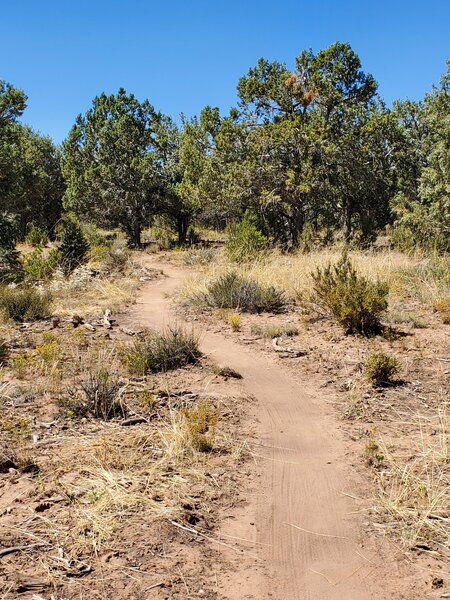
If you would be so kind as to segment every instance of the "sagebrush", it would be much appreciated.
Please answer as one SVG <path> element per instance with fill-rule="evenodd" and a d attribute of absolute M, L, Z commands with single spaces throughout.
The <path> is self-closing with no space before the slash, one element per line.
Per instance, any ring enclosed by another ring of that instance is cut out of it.
<path fill-rule="evenodd" d="M 4 318 L 20 322 L 27 320 L 36 320 L 50 316 L 51 296 L 49 293 L 41 292 L 36 288 L 25 286 L 16 287 L 0 286 L 0 311 Z"/>
<path fill-rule="evenodd" d="M 380 317 L 387 310 L 389 286 L 385 283 L 380 281 L 374 282 L 370 281 L 356 271 L 345 252 L 336 264 L 329 264 L 322 269 L 318 268 L 312 275 L 313 281 L 314 299 L 317 304 L 331 313 L 337 322 L 341 324 L 348 333 L 353 333 L 357 332 L 367 334 L 380 330 Z"/>

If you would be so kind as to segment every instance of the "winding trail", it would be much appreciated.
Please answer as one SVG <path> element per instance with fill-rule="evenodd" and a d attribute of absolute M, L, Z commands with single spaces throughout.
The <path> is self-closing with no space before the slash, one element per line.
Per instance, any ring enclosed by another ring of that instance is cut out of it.
<path fill-rule="evenodd" d="M 255 413 L 259 419 L 258 431 L 265 459 L 261 461 L 262 476 L 255 483 L 257 488 L 245 508 L 234 517 L 233 531 L 243 532 L 242 537 L 252 536 L 257 543 L 259 561 L 243 558 L 236 562 L 232 579 L 223 588 L 223 597 L 232 600 L 254 599 L 259 600 L 360 600 L 392 598 L 390 594 L 383 593 L 380 559 L 374 552 L 374 548 L 361 538 L 359 516 L 355 514 L 360 506 L 351 496 L 358 481 L 349 464 L 346 444 L 335 416 L 320 396 L 320 390 L 308 390 L 308 383 L 302 384 L 292 380 L 280 363 L 215 333 L 201 332 L 201 349 L 217 362 L 234 368 L 242 374 L 244 389 L 256 399 Z M 166 276 L 145 286 L 131 315 L 132 320 L 154 327 L 164 326 L 178 320 L 171 312 L 170 297 L 188 274 L 182 269 L 148 256 L 145 263 L 150 267 L 162 269 Z"/>

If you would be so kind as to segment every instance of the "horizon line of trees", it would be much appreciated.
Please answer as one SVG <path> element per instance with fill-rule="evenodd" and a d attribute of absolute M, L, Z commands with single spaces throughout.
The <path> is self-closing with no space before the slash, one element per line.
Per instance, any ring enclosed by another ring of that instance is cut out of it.
<path fill-rule="evenodd" d="M 217 108 L 206 106 L 197 117 L 182 120 L 180 127 L 169 117 L 155 110 L 147 99 L 141 102 L 122 88 L 115 94 L 97 96 L 87 112 L 79 115 L 61 147 L 20 122 L 27 100 L 25 93 L 0 79 L 0 260 L 33 225 L 52 235 L 63 212 L 69 211 L 100 226 L 123 229 L 131 246 L 140 247 L 142 231 L 158 217 L 176 232 L 180 244 L 186 243 L 189 227 L 198 224 L 221 229 L 246 217 L 269 241 L 285 251 L 318 243 L 327 244 L 337 239 L 365 247 L 389 226 L 395 243 L 402 249 L 419 247 L 446 252 L 450 250 L 450 61 L 440 82 L 421 101 L 399 100 L 389 110 L 380 96 L 374 76 L 364 72 L 359 58 L 349 44 L 338 42 L 315 54 L 309 49 L 298 54 L 293 72 L 283 63 L 260 59 L 237 84 L 238 105 L 222 116 Z"/>

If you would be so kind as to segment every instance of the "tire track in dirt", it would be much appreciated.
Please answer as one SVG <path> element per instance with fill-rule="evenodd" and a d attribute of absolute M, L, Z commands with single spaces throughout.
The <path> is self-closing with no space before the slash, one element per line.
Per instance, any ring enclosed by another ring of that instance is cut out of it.
<path fill-rule="evenodd" d="M 346 493 L 353 493 L 358 476 L 351 472 L 346 454 L 346 445 L 335 418 L 320 397 L 320 393 L 292 380 L 279 363 L 214 333 L 200 331 L 202 351 L 218 362 L 238 370 L 243 376 L 243 386 L 256 400 L 255 413 L 258 417 L 261 446 L 261 474 L 244 510 L 238 510 L 228 531 L 237 536 L 255 540 L 259 561 L 245 557 L 226 556 L 227 561 L 233 561 L 233 574 L 223 586 L 223 597 L 232 600 L 254 599 L 259 600 L 364 600 L 394 597 L 384 592 L 380 555 L 374 558 L 374 547 L 360 537 L 360 518 L 354 514 L 359 507 Z M 148 266 L 164 270 L 165 277 L 144 287 L 131 315 L 132 321 L 154 327 L 161 327 L 180 320 L 171 312 L 170 296 L 187 275 L 182 269 L 148 258 Z"/>

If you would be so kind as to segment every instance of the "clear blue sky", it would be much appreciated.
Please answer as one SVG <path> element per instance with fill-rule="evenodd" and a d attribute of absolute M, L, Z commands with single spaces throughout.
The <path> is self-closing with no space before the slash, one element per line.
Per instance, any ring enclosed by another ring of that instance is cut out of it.
<path fill-rule="evenodd" d="M 270 0 L 208 0 L 146 0 L 19 0 L 2 3 L 0 11 L 0 77 L 25 90 L 29 98 L 23 121 L 59 142 L 65 137 L 77 114 L 89 108 L 92 98 L 103 91 L 113 93 L 121 86 L 141 99 L 148 98 L 158 109 L 176 118 L 182 111 L 188 116 L 198 113 L 204 105 L 211 104 L 226 112 L 236 101 L 236 82 L 261 56 L 286 62 L 291 67 L 300 50 L 311 47 L 315 52 L 338 40 L 349 42 L 360 56 L 365 70 L 371 72 L 379 83 L 381 92 L 389 104 L 396 97 L 418 99 L 436 83 L 445 69 L 445 60 L 450 58 L 450 0 Z"/>

